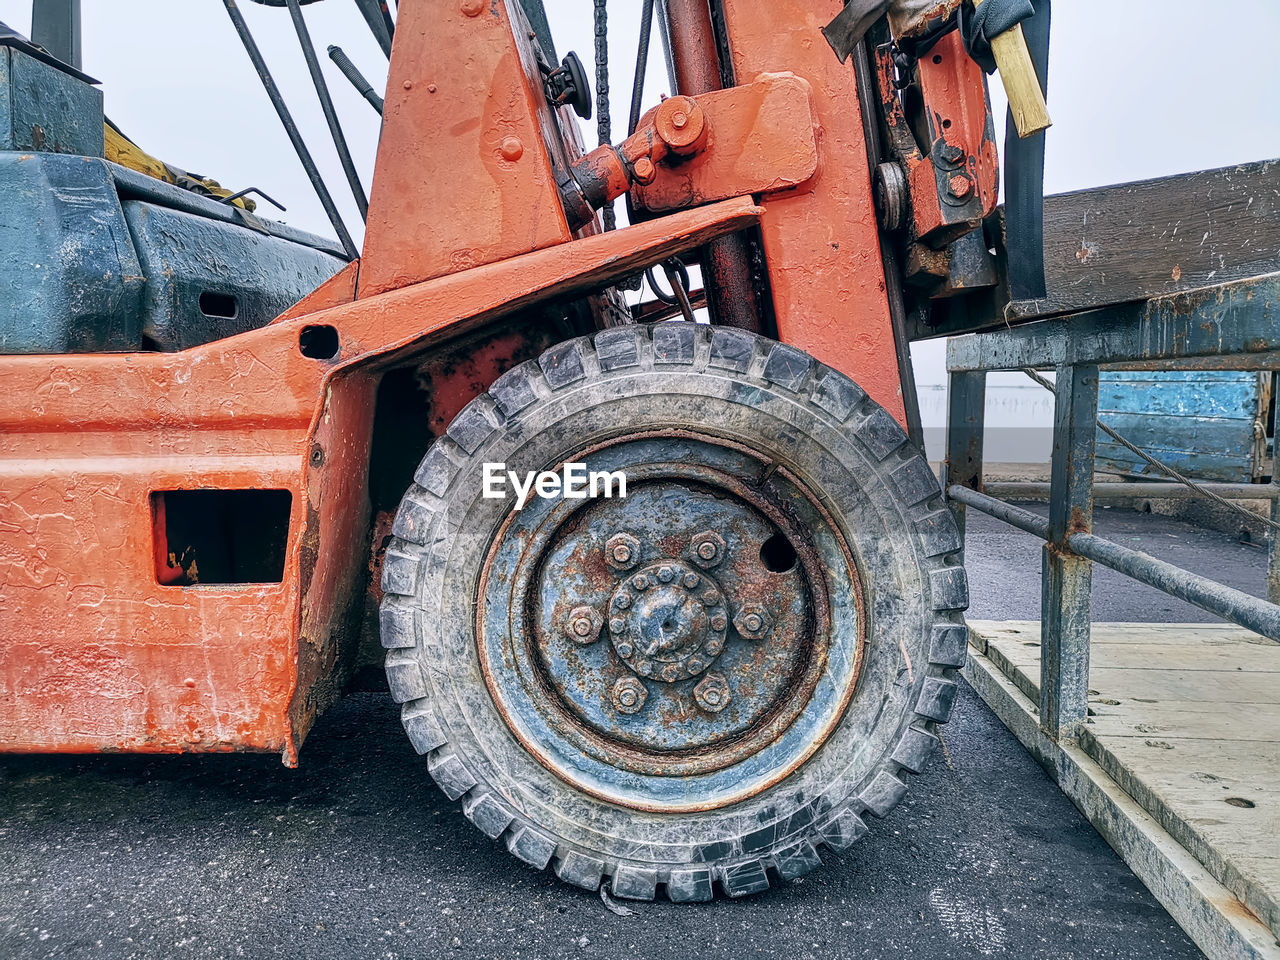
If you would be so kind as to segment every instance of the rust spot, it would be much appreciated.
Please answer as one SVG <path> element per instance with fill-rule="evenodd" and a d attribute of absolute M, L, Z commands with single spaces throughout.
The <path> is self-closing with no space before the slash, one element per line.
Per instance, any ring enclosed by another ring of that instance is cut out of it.
<path fill-rule="evenodd" d="M 1171 272 L 1171 279 L 1175 282 L 1179 281 L 1182 276 L 1182 271 L 1180 265 L 1175 265 Z"/>

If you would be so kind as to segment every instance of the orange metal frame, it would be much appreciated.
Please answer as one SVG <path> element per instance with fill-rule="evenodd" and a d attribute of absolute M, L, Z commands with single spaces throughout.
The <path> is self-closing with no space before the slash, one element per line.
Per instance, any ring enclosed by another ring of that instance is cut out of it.
<path fill-rule="evenodd" d="M 705 157 L 685 173 L 700 186 L 689 207 L 619 231 L 569 230 L 556 179 L 581 154 L 572 123 L 547 107 L 523 15 L 511 1 L 426 0 L 403 6 L 395 40 L 363 256 L 265 328 L 177 353 L 0 357 L 0 745 L 6 751 L 274 751 L 291 765 L 314 718 L 337 696 L 342 622 L 365 585 L 371 523 L 368 478 L 377 386 L 383 373 L 547 299 L 587 294 L 668 257 L 753 226 L 763 235 L 779 335 L 856 378 L 901 419 L 901 393 L 853 74 L 830 54 L 817 31 L 839 10 L 840 0 L 775 0 L 766 15 L 747 0 L 726 0 L 724 8 L 741 94 L 708 107 L 714 127 Z M 281 583 L 181 586 L 156 576 L 164 552 L 151 501 L 157 490 L 268 488 L 290 491 L 292 502 L 284 575 Z M 751 81 L 785 69 L 812 100 L 809 138 L 796 131 L 796 118 L 746 108 L 774 102 L 778 87 Z M 321 326 L 337 334 L 338 352 L 329 359 L 310 359 L 299 347 L 305 330 Z M 654 206 L 670 209 L 672 177 L 665 172 L 653 192 Z"/>

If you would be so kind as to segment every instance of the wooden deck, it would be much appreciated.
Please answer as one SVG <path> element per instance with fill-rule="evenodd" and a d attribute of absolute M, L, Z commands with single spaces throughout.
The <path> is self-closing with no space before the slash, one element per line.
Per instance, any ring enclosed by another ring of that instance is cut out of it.
<path fill-rule="evenodd" d="M 1090 679 L 1090 713 L 1078 748 L 1147 813 L 1280 941 L 1280 646 L 1231 624 L 1093 624 Z M 976 671 L 993 667 L 1032 704 L 1038 702 L 1040 636 L 1037 622 L 969 622 Z M 999 685 L 974 673 L 975 686 L 990 703 Z M 1107 830 L 1095 821 L 1101 832 L 1129 859 Z"/>

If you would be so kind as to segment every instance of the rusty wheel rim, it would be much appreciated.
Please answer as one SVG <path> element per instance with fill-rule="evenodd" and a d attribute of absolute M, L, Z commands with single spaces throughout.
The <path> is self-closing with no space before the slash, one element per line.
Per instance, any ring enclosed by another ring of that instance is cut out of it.
<path fill-rule="evenodd" d="M 743 800 L 784 779 L 819 748 L 835 727 L 855 689 L 867 625 L 860 577 L 846 539 L 809 485 L 784 467 L 732 441 L 706 434 L 672 431 L 617 436 L 569 458 L 593 469 L 626 470 L 629 494 L 625 500 L 535 501 L 508 515 L 488 549 L 477 596 L 477 640 L 484 680 L 496 705 L 518 743 L 554 774 L 589 794 L 634 809 L 674 812 L 711 809 Z"/>

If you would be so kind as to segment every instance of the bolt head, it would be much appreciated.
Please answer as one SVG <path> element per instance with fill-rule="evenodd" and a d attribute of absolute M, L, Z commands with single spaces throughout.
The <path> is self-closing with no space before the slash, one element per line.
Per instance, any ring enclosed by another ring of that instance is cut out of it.
<path fill-rule="evenodd" d="M 773 622 L 772 618 L 767 609 L 758 604 L 752 603 L 743 605 L 738 611 L 734 619 L 734 626 L 738 633 L 745 639 L 762 639 L 769 631 Z"/>
<path fill-rule="evenodd" d="M 511 136 L 505 138 L 502 142 L 500 148 L 501 156 L 505 159 L 513 162 L 519 159 L 523 154 L 524 149 L 521 141 L 517 137 Z"/>
<path fill-rule="evenodd" d="M 626 676 L 617 680 L 614 684 L 611 691 L 611 699 L 614 706 L 620 713 L 633 714 L 639 711 L 643 706 L 647 698 L 647 690 L 642 682 L 638 678 L 631 676 Z"/>
<path fill-rule="evenodd" d="M 647 157 L 640 157 L 633 163 L 632 168 L 635 179 L 643 185 L 650 183 L 656 177 L 656 169 L 651 159 Z"/>
<path fill-rule="evenodd" d="M 609 626 L 612 633 L 616 634 L 620 634 L 626 631 L 627 627 L 626 621 L 624 619 L 615 617 L 610 622 Z"/>
<path fill-rule="evenodd" d="M 727 628 L 727 618 L 722 614 L 718 614 L 711 617 L 710 624 L 713 630 L 722 631 Z"/>
<path fill-rule="evenodd" d="M 701 581 L 700 577 L 692 572 L 685 575 L 683 581 L 683 585 L 689 589 L 694 589 L 700 585 Z"/>
<path fill-rule="evenodd" d="M 705 568 L 714 567 L 722 561 L 726 552 L 726 545 L 724 539 L 717 533 L 713 531 L 704 531 L 694 535 L 691 539 L 691 546 L 694 562 Z"/>
<path fill-rule="evenodd" d="M 632 600 L 631 596 L 627 593 L 619 593 L 614 599 L 614 606 L 621 610 L 627 609 L 631 606 Z"/>
<path fill-rule="evenodd" d="M 657 575 L 658 580 L 662 583 L 671 583 L 675 576 L 675 571 L 669 566 L 664 566 L 659 568 Z"/>
<path fill-rule="evenodd" d="M 962 199 L 968 196 L 971 192 L 972 188 L 972 184 L 967 176 L 957 174 L 949 178 L 948 187 L 950 194 L 958 199 Z"/>
<path fill-rule="evenodd" d="M 564 634 L 572 641 L 582 645 L 586 645 L 594 642 L 598 639 L 603 622 L 603 616 L 593 608 L 583 605 L 570 610 L 564 621 Z"/>
<path fill-rule="evenodd" d="M 687 115 L 684 112 L 678 111 L 673 114 L 671 119 L 672 125 L 678 129 L 683 129 L 686 125 L 688 121 Z"/>
<path fill-rule="evenodd" d="M 718 673 L 708 673 L 694 688 L 694 696 L 696 704 L 704 711 L 710 713 L 717 713 L 723 710 L 731 700 L 731 692 L 726 678 Z"/>
<path fill-rule="evenodd" d="M 620 532 L 610 537 L 605 545 L 605 555 L 607 564 L 614 569 L 620 571 L 631 569 L 640 561 L 640 544 L 636 537 L 624 532 Z"/>
<path fill-rule="evenodd" d="M 632 645 L 627 642 L 621 642 L 616 645 L 615 649 L 622 658 L 626 659 L 631 657 L 634 651 Z"/>

